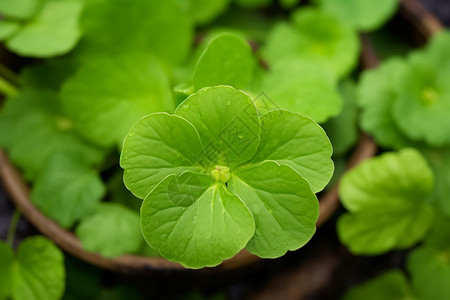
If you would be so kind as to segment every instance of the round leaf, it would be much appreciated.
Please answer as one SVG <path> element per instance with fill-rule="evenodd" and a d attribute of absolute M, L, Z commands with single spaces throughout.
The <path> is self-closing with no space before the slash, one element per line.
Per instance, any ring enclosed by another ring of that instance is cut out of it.
<path fill-rule="evenodd" d="M 144 237 L 151 247 L 159 250 L 160 254 L 169 260 L 177 262 L 186 267 L 193 268 L 211 267 L 219 264 L 224 260 L 232 257 L 245 246 L 254 233 L 255 227 L 252 215 L 242 201 L 236 196 L 228 192 L 224 184 L 217 182 L 209 186 L 204 183 L 208 182 L 212 183 L 212 177 L 193 173 L 186 173 L 178 177 L 174 175 L 166 177 L 145 199 L 141 209 L 141 224 Z"/>
<path fill-rule="evenodd" d="M 42 57 L 47 57 L 64 54 L 71 50 L 76 44 L 81 35 L 78 23 L 83 6 L 83 2 L 78 0 L 46 0 L 36 17 L 26 24 L 6 42 L 6 46 L 11 50 L 23 56 Z"/>
<path fill-rule="evenodd" d="M 449 249 L 438 251 L 438 250 L 426 247 L 420 247 L 409 255 L 407 263 L 407 267 L 411 275 L 412 283 L 413 287 L 420 299 L 427 300 L 445 300 L 450 298 L 450 286 L 447 284 L 450 280 L 450 272 Z"/>
<path fill-rule="evenodd" d="M 334 168 L 331 158 L 332 152 L 332 147 L 330 142 L 322 128 L 311 119 L 300 114 L 282 110 L 274 110 L 263 115 L 261 119 L 261 140 L 257 152 L 251 162 L 252 164 L 270 160 L 275 161 L 281 164 L 289 165 L 302 175 L 309 183 L 313 192 L 317 192 L 323 189 L 331 178 Z"/>
<path fill-rule="evenodd" d="M 229 85 L 239 89 L 243 89 L 247 87 L 252 77 L 255 63 L 251 48 L 247 42 L 242 38 L 233 34 L 226 33 L 217 36 L 212 40 L 202 54 L 195 68 L 193 79 L 195 90 L 198 90 L 204 87 L 220 85 Z"/>
<path fill-rule="evenodd" d="M 178 3 L 185 8 L 190 16 L 193 18 L 196 23 L 200 24 L 204 24 L 209 22 L 222 13 L 227 9 L 230 2 L 230 0 L 217 0 L 213 1 L 207 0 L 178 0 Z"/>
<path fill-rule="evenodd" d="M 12 278 L 11 295 L 14 300 L 40 300 L 42 299 L 55 300 L 61 299 L 64 292 L 65 282 L 65 276 L 64 257 L 62 252 L 52 242 L 45 238 L 40 236 L 28 238 L 21 243 L 16 254 L 15 263 L 12 272 Z"/>
<path fill-rule="evenodd" d="M 18 23 L 13 21 L 2 20 L 0 23 L 0 41 L 2 41 L 6 39 L 19 29 L 19 27 L 20 27 Z"/>
<path fill-rule="evenodd" d="M 0 14 L 8 18 L 26 19 L 32 17 L 35 12 L 36 12 L 43 1 L 39 0 L 2 0 L 0 3 Z"/>
<path fill-rule="evenodd" d="M 35 179 L 42 170 L 46 168 L 47 161 L 52 157 L 59 154 L 77 158 L 79 164 L 96 165 L 104 158 L 105 151 L 83 140 L 74 130 L 72 120 L 62 113 L 60 99 L 51 92 L 32 90 L 24 90 L 5 104 L 0 114 L 0 129 L 1 133 L 0 145 L 6 149 L 12 161 L 23 170 L 24 176 L 28 179 Z"/>
<path fill-rule="evenodd" d="M 263 78 L 262 85 L 262 89 L 277 106 L 288 110 L 301 113 L 310 117 L 317 122 L 324 122 L 330 117 L 338 114 L 342 105 L 342 100 L 336 88 L 336 81 L 333 73 L 325 66 L 317 63 L 295 59 L 286 59 L 288 60 L 279 61 L 271 66 L 270 72 Z"/>
<path fill-rule="evenodd" d="M 435 180 L 434 185 L 434 189 L 433 193 L 429 199 L 431 203 L 436 204 L 438 210 L 446 215 L 450 216 L 450 203 L 449 199 L 450 189 L 450 147 L 441 149 L 429 148 L 421 150 L 423 154 L 427 159 L 430 165 L 433 170 Z"/>
<path fill-rule="evenodd" d="M 342 179 L 340 187 L 340 197 L 343 204 L 352 213 L 343 215 L 338 221 L 338 231 L 341 241 L 349 247 L 355 254 L 379 254 L 395 248 L 405 248 L 409 247 L 424 237 L 431 225 L 433 218 L 433 210 L 426 201 L 433 189 L 433 174 L 423 158 L 416 150 L 406 149 L 396 153 L 388 153 L 364 162 L 346 174 Z"/>
<path fill-rule="evenodd" d="M 408 62 L 408 68 L 404 69 L 399 79 L 398 94 L 397 100 L 393 103 L 392 112 L 395 118 L 396 123 L 407 136 L 412 139 L 417 141 L 424 140 L 429 144 L 433 146 L 439 146 L 450 144 L 450 119 L 447 114 L 450 110 L 450 88 L 448 84 L 448 79 L 450 76 L 450 63 L 446 66 L 444 61 L 443 65 L 437 68 L 433 66 L 429 57 L 419 52 L 410 56 Z"/>
<path fill-rule="evenodd" d="M 328 66 L 340 77 L 349 73 L 356 65 L 360 48 L 357 35 L 351 27 L 341 22 L 331 15 L 312 7 L 298 10 L 292 14 L 292 23 L 279 23 L 274 26 L 268 37 L 266 45 L 262 48 L 262 55 L 270 65 L 281 59 L 296 58 L 312 61 L 320 62 Z"/>
<path fill-rule="evenodd" d="M 124 178 L 125 185 L 135 195 L 140 198 L 145 198 L 150 191 L 168 175 L 179 175 L 188 170 L 198 170 L 198 158 L 204 151 L 197 131 L 190 123 L 181 117 L 164 113 L 155 113 L 141 119 L 131 130 L 125 140 L 120 162 L 121 167 L 125 169 Z"/>
<path fill-rule="evenodd" d="M 283 255 L 289 250 L 296 250 L 306 244 L 314 234 L 319 211 L 319 204 L 307 181 L 289 166 L 279 165 L 274 162 L 266 162 L 259 165 L 248 166 L 235 171 L 229 182 L 230 190 L 243 200 L 252 213 L 255 220 L 256 228 L 255 234 L 245 248 L 252 253 L 265 258 L 275 258 Z"/>
<path fill-rule="evenodd" d="M 196 128 L 205 147 L 205 152 L 203 153 L 204 166 L 209 169 L 217 165 L 221 165 L 232 167 L 243 163 L 251 159 L 255 153 L 259 143 L 260 127 L 258 116 L 255 106 L 251 99 L 244 93 L 228 86 L 218 86 L 205 88 L 187 98 L 177 109 L 175 113 L 189 121 Z"/>
<path fill-rule="evenodd" d="M 74 119 L 79 130 L 88 138 L 94 142 L 107 146 L 116 144 L 121 146 L 125 136 L 133 125 L 143 116 L 153 112 L 174 110 L 167 76 L 165 72 L 160 66 L 156 59 L 143 54 L 128 53 L 128 54 L 111 58 L 102 57 L 85 63 L 76 74 L 68 79 L 63 86 L 61 95 L 66 112 Z"/>
<path fill-rule="evenodd" d="M 103 203 L 97 209 L 97 211 L 83 219 L 76 229 L 76 234 L 80 239 L 84 249 L 88 251 L 101 253 L 104 257 L 113 257 L 125 254 L 136 253 L 141 247 L 143 242 L 140 227 L 140 219 L 137 213 L 119 204 L 107 203 Z"/>
<path fill-rule="evenodd" d="M 382 299 L 387 300 L 416 299 L 413 295 L 406 276 L 399 270 L 391 270 L 359 286 L 353 288 L 343 296 L 342 300 L 359 300 L 363 299 L 368 300 L 378 300 Z"/>
<path fill-rule="evenodd" d="M 393 16 L 397 8 L 399 1 L 397 0 L 380 0 L 376 1 L 358 0 L 346 0 L 342 1 L 330 0 L 319 0 L 319 4 L 323 10 L 335 16 L 344 22 L 348 23 L 356 29 L 359 29 L 365 31 L 370 31 L 378 28 L 390 18 Z"/>
<path fill-rule="evenodd" d="M 81 22 L 85 34 L 80 44 L 81 54 L 89 59 L 93 59 L 100 54 L 114 56 L 123 53 L 136 52 L 151 53 L 166 62 L 172 64 L 181 62 L 187 55 L 193 41 L 193 25 L 190 18 L 175 0 L 134 0 L 132 6 L 128 0 L 103 0 L 101 1 L 90 1 L 83 14 Z"/>
<path fill-rule="evenodd" d="M 392 58 L 384 62 L 376 69 L 364 71 L 359 82 L 357 90 L 357 100 L 358 104 L 362 109 L 360 120 L 360 124 L 363 130 L 373 135 L 378 144 L 386 148 L 391 148 L 398 149 L 414 144 L 403 133 L 398 127 L 391 112 L 391 107 L 397 96 L 395 85 L 393 85 L 398 79 L 399 74 L 408 66 L 401 60 L 396 58 Z"/>
<path fill-rule="evenodd" d="M 33 186 L 30 197 L 33 203 L 50 218 L 58 222 L 62 227 L 69 228 L 80 219 L 86 215 L 92 212 L 105 193 L 105 188 L 100 176 L 87 166 L 80 163 L 76 157 L 58 155 L 50 159 Z"/>

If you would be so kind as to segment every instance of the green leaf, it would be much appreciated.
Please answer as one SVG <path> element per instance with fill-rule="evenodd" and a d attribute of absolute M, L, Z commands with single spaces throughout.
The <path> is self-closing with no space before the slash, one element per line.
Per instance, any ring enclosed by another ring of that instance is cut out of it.
<path fill-rule="evenodd" d="M 247 246 L 249 250 L 263 257 L 276 257 L 302 246 L 313 236 L 318 215 L 318 202 L 310 184 L 318 190 L 322 189 L 331 176 L 333 165 L 330 159 L 332 148 L 324 132 L 312 119 L 286 111 L 273 111 L 265 114 L 260 121 L 255 105 L 247 95 L 228 86 L 206 87 L 186 99 L 178 108 L 175 115 L 155 113 L 141 119 L 126 137 L 121 156 L 121 165 L 125 170 L 124 180 L 127 186 L 136 196 L 145 198 L 141 211 L 141 227 L 148 244 L 166 258 L 191 268 L 214 266 L 237 253 L 251 240 Z M 256 156 L 261 160 L 251 161 L 259 144 L 260 128 L 266 126 L 267 119 L 267 133 L 261 133 L 266 140 L 261 142 L 263 148 Z M 273 160 L 292 165 L 302 171 L 302 176 L 289 166 L 281 165 Z M 258 222 L 255 235 L 253 217 Z M 303 173 L 311 179 L 311 183 L 302 177 Z M 274 212 L 275 218 L 271 217 L 269 211 Z"/>
<path fill-rule="evenodd" d="M 0 278 L 0 299 L 7 299 L 11 293 L 12 289 L 12 272 L 14 261 L 14 254 L 10 246 L 1 240 L 0 241 L 0 272 L 2 275 Z"/>
<path fill-rule="evenodd" d="M 31 199 L 34 204 L 50 218 L 58 222 L 62 227 L 69 228 L 80 219 L 86 215 L 92 212 L 105 193 L 105 188 L 99 175 L 87 166 L 80 163 L 77 157 L 72 157 L 59 155 L 53 157 L 47 162 L 46 166 L 40 174 L 34 184 L 31 193 Z"/>
<path fill-rule="evenodd" d="M 19 29 L 19 25 L 18 23 L 13 21 L 1 20 L 0 23 L 0 41 L 2 41 L 6 39 Z"/>
<path fill-rule="evenodd" d="M 392 113 L 399 128 L 411 139 L 417 141 L 424 141 L 433 146 L 440 146 L 450 144 L 450 118 L 447 117 L 450 110 L 450 88 L 448 84 L 448 79 L 450 75 L 450 58 L 447 64 L 443 60 L 441 65 L 437 66 L 433 66 L 431 62 L 432 58 L 425 54 L 419 52 L 415 52 L 410 55 L 407 60 L 408 68 L 403 70 L 399 77 L 398 88 L 398 96 L 392 107 Z M 446 51 L 450 50 L 450 44 Z"/>
<path fill-rule="evenodd" d="M 125 55 L 120 55 L 113 58 L 100 57 L 83 64 L 76 74 L 68 79 L 63 86 L 61 95 L 66 112 L 75 120 L 75 124 L 82 134 L 93 141 L 105 146 L 122 145 L 125 136 L 129 130 L 142 116 L 153 112 L 174 110 L 167 75 L 155 59 L 144 54 L 129 53 Z"/>
<path fill-rule="evenodd" d="M 23 299 L 50 299 L 60 299 L 64 291 L 65 283 L 65 277 L 64 256 L 61 250 L 54 245 L 51 241 L 43 237 L 37 236 L 24 240 L 20 245 L 17 252 L 16 257 L 17 268 L 13 268 L 13 297 L 18 300 Z"/>
<path fill-rule="evenodd" d="M 393 16 L 396 11 L 399 1 L 397 0 L 382 0 L 378 1 L 356 0 L 337 1 L 333 0 L 318 0 L 319 4 L 323 10 L 337 17 L 343 22 L 345 22 L 351 25 L 356 29 L 364 31 L 371 31 L 380 27 L 389 19 Z"/>
<path fill-rule="evenodd" d="M 220 85 L 229 85 L 239 89 L 243 89 L 247 87 L 252 77 L 255 64 L 255 59 L 253 56 L 251 47 L 244 39 L 234 34 L 226 33 L 217 36 L 210 42 L 202 54 L 196 66 L 193 78 L 194 86 L 196 91 L 204 87 Z"/>
<path fill-rule="evenodd" d="M 65 56 L 61 57 L 46 59 L 39 63 L 24 66 L 21 70 L 20 75 L 24 86 L 31 88 L 42 90 L 49 90 L 55 92 L 59 92 L 63 83 L 66 79 L 74 74 L 79 65 L 74 56 Z"/>
<path fill-rule="evenodd" d="M 141 119 L 131 130 L 125 140 L 120 162 L 122 168 L 125 169 L 124 178 L 125 185 L 133 194 L 142 199 L 160 182 L 169 175 L 179 175 L 186 171 L 190 170 L 195 171 L 199 155 L 204 151 L 197 131 L 190 123 L 181 117 L 164 113 L 155 113 Z"/>
<path fill-rule="evenodd" d="M 448 56 L 448 52 L 450 48 L 450 30 L 445 29 L 435 33 L 428 41 L 426 47 L 422 50 L 427 54 L 425 54 L 430 61 L 431 64 L 439 69 L 449 68 L 450 60 Z"/>
<path fill-rule="evenodd" d="M 292 8 L 298 5 L 302 0 L 280 0 L 280 4 L 283 8 L 288 9 Z"/>
<path fill-rule="evenodd" d="M 433 175 L 425 160 L 416 150 L 406 149 L 396 153 L 387 153 L 362 163 L 345 175 L 341 181 L 340 190 L 340 196 L 342 204 L 351 212 L 345 214 L 339 219 L 337 228 L 340 239 L 353 253 L 373 255 L 378 254 L 394 249 L 401 249 L 409 247 L 423 238 L 430 227 L 433 219 L 433 211 L 426 199 L 430 196 L 433 188 Z"/>
<path fill-rule="evenodd" d="M 409 255 L 407 263 L 407 267 L 411 275 L 411 277 L 413 288 L 421 300 L 444 300 L 450 298 L 450 287 L 448 283 L 450 280 L 450 249 L 443 250 L 439 250 L 427 247 L 420 247 Z"/>
<path fill-rule="evenodd" d="M 0 3 L 0 14 L 6 18 L 27 19 L 33 16 L 33 15 L 38 9 L 43 1 L 39 0 L 2 0 Z"/>
<path fill-rule="evenodd" d="M 5 267 L 0 278 L 0 288 L 7 284 L 8 288 L 0 290 L 0 297 L 4 296 L 11 297 L 16 300 L 40 300 L 42 299 L 55 300 L 61 299 L 64 291 L 65 283 L 64 255 L 50 240 L 40 236 L 34 236 L 26 239 L 21 243 L 15 256 L 7 245 L 0 241 L 0 254 L 2 258 L 0 266 Z"/>
<path fill-rule="evenodd" d="M 229 192 L 223 183 L 216 182 L 208 187 L 205 183 L 212 180 L 211 176 L 189 173 L 185 173 L 179 177 L 173 175 L 165 178 L 145 199 L 141 210 L 141 224 L 144 237 L 151 246 L 159 250 L 161 254 L 168 259 L 179 263 L 190 268 L 198 268 L 218 265 L 224 260 L 232 257 L 245 246 L 254 233 L 255 227 L 252 215 L 242 201 L 236 196 Z"/>
<path fill-rule="evenodd" d="M 204 161 L 199 162 L 205 167 L 210 169 L 217 165 L 221 165 L 232 167 L 245 162 L 251 159 L 255 153 L 259 143 L 260 125 L 258 119 L 258 114 L 255 106 L 251 99 L 244 93 L 228 86 L 219 86 L 215 87 L 204 88 L 197 93 L 192 95 L 181 104 L 177 109 L 175 113 L 188 121 L 197 129 L 201 140 L 205 148 L 202 153 Z"/>
<path fill-rule="evenodd" d="M 423 244 L 425 247 L 439 251 L 446 251 L 450 249 L 450 226 L 448 226 L 450 221 L 450 217 L 446 215 L 438 213 L 435 218 L 434 223 L 433 221 L 433 226 L 426 238 Z"/>
<path fill-rule="evenodd" d="M 435 180 L 434 189 L 433 193 L 430 198 L 430 202 L 436 206 L 437 210 L 449 216 L 450 216 L 450 203 L 449 199 L 450 189 L 450 147 L 445 147 L 447 148 L 439 149 L 432 148 L 422 149 L 421 151 L 428 161 L 433 171 Z"/>
<path fill-rule="evenodd" d="M 232 176 L 229 183 L 230 190 L 242 199 L 252 213 L 255 220 L 256 228 L 255 234 L 245 248 L 250 252 L 264 258 L 275 258 L 283 255 L 289 250 L 297 250 L 308 242 L 315 232 L 315 224 L 318 218 L 319 208 L 318 202 L 307 181 L 289 166 L 281 165 L 271 161 L 256 165 L 251 165 L 237 170 Z"/>
<path fill-rule="evenodd" d="M 266 43 L 261 50 L 263 57 L 269 64 L 273 64 L 281 59 L 296 58 L 323 63 L 328 66 L 340 77 L 349 73 L 356 65 L 360 48 L 359 41 L 356 32 L 349 26 L 341 22 L 331 15 L 311 7 L 297 10 L 293 13 L 291 23 L 281 22 L 274 26 L 269 35 Z"/>
<path fill-rule="evenodd" d="M 135 0 L 131 6 L 128 0 L 99 0 L 91 3 L 87 6 L 81 21 L 82 27 L 85 33 L 80 45 L 81 54 L 89 59 L 95 58 L 100 54 L 105 54 L 113 56 L 123 53 L 134 52 L 151 53 L 168 63 L 172 64 L 181 62 L 187 55 L 193 41 L 193 25 L 190 18 L 175 0 Z M 115 34 L 104 34 L 109 31 Z"/>
<path fill-rule="evenodd" d="M 414 143 L 408 139 L 398 127 L 391 113 L 391 107 L 397 96 L 397 94 L 394 83 L 398 80 L 398 76 L 407 68 L 405 62 L 397 58 L 393 58 L 384 62 L 376 69 L 364 71 L 360 79 L 357 90 L 357 101 L 359 106 L 362 110 L 360 120 L 360 125 L 365 132 L 372 134 L 379 145 L 385 148 L 390 148 L 399 149 L 408 146 L 413 146 Z"/>
<path fill-rule="evenodd" d="M 51 92 L 26 89 L 15 97 L 7 100 L 0 114 L 0 130 L 2 134 L 0 138 L 0 145 L 6 149 L 13 163 L 22 169 L 24 176 L 28 179 L 36 178 L 40 171 L 45 168 L 47 160 L 51 157 L 58 154 L 79 157 L 79 164 L 97 164 L 104 158 L 104 151 L 80 138 L 74 131 L 72 120 L 62 113 L 60 99 Z"/>
<path fill-rule="evenodd" d="M 332 143 L 333 149 L 333 154 L 337 156 L 343 155 L 352 147 L 356 144 L 359 136 L 357 125 L 357 119 L 358 113 L 355 98 L 355 85 L 353 81 L 347 80 L 340 85 L 340 90 L 344 101 L 342 109 L 339 115 L 329 120 L 323 126 Z"/>
<path fill-rule="evenodd" d="M 271 0 L 235 0 L 235 2 L 239 5 L 243 7 L 250 8 L 257 8 L 265 6 L 271 3 Z"/>
<path fill-rule="evenodd" d="M 363 299 L 368 300 L 378 300 L 382 299 L 387 300 L 398 300 L 415 299 L 411 290 L 408 280 L 404 274 L 404 273 L 399 270 L 391 270 L 393 271 L 388 271 L 379 276 L 369 281 L 351 289 L 344 295 L 343 300 L 359 300 Z"/>
<path fill-rule="evenodd" d="M 215 18 L 226 10 L 229 6 L 230 0 L 218 0 L 214 1 L 206 0 L 178 0 L 179 5 L 183 7 L 187 12 L 188 15 L 192 17 L 197 24 L 205 24 L 211 22 Z"/>
<path fill-rule="evenodd" d="M 27 23 L 15 34 L 11 38 L 7 40 L 6 45 L 9 49 L 23 56 L 41 57 L 40 58 L 64 54 L 71 50 L 77 43 L 81 35 L 78 23 L 83 6 L 83 1 L 75 0 L 46 0 L 41 9 L 34 19 Z"/>
<path fill-rule="evenodd" d="M 119 204 L 107 203 L 102 203 L 94 213 L 83 219 L 76 229 L 76 234 L 80 239 L 84 249 L 91 252 L 97 252 L 106 257 L 113 257 L 125 254 L 135 253 L 141 248 L 143 241 L 140 229 L 140 221 L 138 213 L 135 212 Z"/>
<path fill-rule="evenodd" d="M 253 165 L 267 160 L 275 161 L 280 164 L 289 165 L 308 181 L 313 192 L 321 191 L 329 181 L 333 173 L 333 163 L 331 159 L 332 149 L 330 142 L 322 128 L 311 119 L 300 114 L 282 110 L 275 110 L 264 114 L 261 119 L 261 140 L 257 152 L 251 162 Z"/>
<path fill-rule="evenodd" d="M 312 118 L 319 123 L 326 121 L 329 117 L 337 115 L 341 111 L 342 100 L 336 88 L 336 80 L 332 71 L 326 66 L 319 63 L 295 59 L 287 59 L 285 60 L 279 60 L 271 66 L 270 71 L 266 74 L 262 80 L 261 88 L 277 106 L 288 110 L 302 113 Z"/>

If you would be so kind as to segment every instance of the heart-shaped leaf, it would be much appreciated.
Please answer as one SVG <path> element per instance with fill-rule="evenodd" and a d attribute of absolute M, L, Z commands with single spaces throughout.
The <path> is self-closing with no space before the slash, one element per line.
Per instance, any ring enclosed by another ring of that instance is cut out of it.
<path fill-rule="evenodd" d="M 223 86 L 217 87 L 206 88 L 191 96 L 177 108 L 175 113 L 188 121 L 197 129 L 205 149 L 209 153 L 204 153 L 208 160 L 203 162 L 206 167 L 210 168 L 216 165 L 225 165 L 231 167 L 238 165 L 251 159 L 256 151 L 259 143 L 260 128 L 257 111 L 255 105 L 247 95 L 230 87 Z"/>
<path fill-rule="evenodd" d="M 317 199 L 311 190 L 308 182 L 289 166 L 283 165 L 268 161 L 258 165 L 253 165 L 236 170 L 230 180 L 229 185 L 231 191 L 242 199 L 252 212 L 255 219 L 256 229 L 255 234 L 245 248 L 252 253 L 265 258 L 275 258 L 283 255 L 289 250 L 296 250 L 308 242 L 315 232 L 315 223 L 318 217 L 319 207 Z"/>
<path fill-rule="evenodd" d="M 253 71 L 255 64 L 255 59 L 253 56 L 251 47 L 244 39 L 234 34 L 225 33 L 217 36 L 210 42 L 202 54 L 197 63 L 194 73 L 193 79 L 195 90 L 198 90 L 204 87 L 220 85 L 229 85 L 239 89 L 243 89 L 247 87 L 253 75 Z"/>
<path fill-rule="evenodd" d="M 42 57 L 49 57 L 64 54 L 74 48 L 81 35 L 81 31 L 79 27 L 79 20 L 83 7 L 83 1 L 75 0 L 44 0 L 35 17 L 26 22 L 18 31 L 7 40 L 6 45 L 9 49 L 23 56 Z"/>
<path fill-rule="evenodd" d="M 141 210 L 142 219 L 141 223 L 144 236 L 150 246 L 159 250 L 161 254 L 168 259 L 176 261 L 190 268 L 198 268 L 217 265 L 224 260 L 232 257 L 245 246 L 254 233 L 255 227 L 253 217 L 241 199 L 229 192 L 223 183 L 212 183 L 213 179 L 207 175 L 185 173 L 179 177 L 174 175 L 166 177 L 145 199 Z M 208 187 L 204 182 L 212 184 Z"/>
<path fill-rule="evenodd" d="M 362 163 L 345 175 L 341 181 L 340 192 L 341 201 L 350 212 L 343 215 L 338 222 L 338 231 L 340 239 L 354 254 L 379 254 L 394 249 L 401 249 L 409 247 L 424 237 L 431 225 L 433 218 L 433 210 L 426 200 L 431 195 L 433 187 L 433 175 L 425 160 L 416 150 L 406 149 L 396 153 L 388 153 L 378 157 Z"/>
<path fill-rule="evenodd" d="M 153 112 L 174 110 L 167 75 L 156 59 L 145 54 L 128 53 L 124 55 L 119 55 L 112 58 L 104 57 L 89 61 L 82 65 L 76 74 L 71 77 L 64 83 L 61 94 L 65 111 L 73 118 L 78 129 L 88 138 L 94 142 L 107 146 L 117 145 L 122 146 L 123 140 L 132 125 L 145 115 Z"/>
<path fill-rule="evenodd" d="M 64 292 L 65 282 L 65 276 L 64 257 L 62 252 L 52 242 L 45 238 L 40 236 L 26 238 L 20 245 L 15 256 L 9 246 L 0 241 L 0 268 L 3 272 L 0 278 L 0 287 L 7 287 L 0 291 L 0 296 L 4 295 L 8 298 L 11 297 L 16 300 L 38 300 L 42 299 L 55 300 L 61 299 Z"/>
<path fill-rule="evenodd" d="M 269 64 L 273 64 L 280 60 L 284 60 L 290 58 L 296 58 L 323 63 L 331 68 L 339 78 L 349 73 L 356 64 L 360 48 L 358 38 L 356 34 L 352 28 L 346 24 L 341 22 L 333 16 L 316 8 L 310 7 L 295 11 L 291 16 L 292 22 L 290 23 L 281 22 L 274 26 L 268 36 L 266 44 L 262 50 L 262 54 Z"/>
<path fill-rule="evenodd" d="M 104 149 L 99 148 L 82 139 L 74 130 L 74 122 L 62 110 L 60 100 L 53 92 L 30 89 L 25 89 L 15 97 L 6 102 L 0 114 L 0 129 L 2 133 L 0 139 L 0 145 L 6 149 L 12 161 L 23 170 L 25 177 L 29 179 L 35 179 L 42 170 L 46 168 L 47 161 L 52 157 L 59 154 L 71 157 L 77 157 L 79 165 L 96 165 L 103 160 L 105 153 Z"/>
<path fill-rule="evenodd" d="M 82 28 L 85 33 L 77 53 L 88 60 L 105 55 L 113 57 L 120 54 L 134 52 L 151 53 L 166 63 L 173 64 L 181 62 L 189 52 L 193 37 L 193 25 L 190 17 L 182 9 L 180 4 L 175 0 L 156 1 L 152 0 L 135 0 L 131 6 L 128 0 L 102 0 L 98 1 L 89 1 L 81 19 Z"/>
<path fill-rule="evenodd" d="M 121 167 L 125 169 L 124 177 L 124 181 L 128 189 L 139 198 L 145 198 L 148 193 L 160 182 L 166 177 L 170 175 L 180 175 L 186 171 L 197 171 L 198 157 L 204 151 L 198 133 L 194 127 L 187 121 L 179 116 L 162 113 L 156 113 L 145 117 L 133 127 L 124 142 L 124 148 L 122 152 L 120 161 Z"/>
<path fill-rule="evenodd" d="M 118 204 L 108 203 L 104 203 L 99 205 L 94 213 L 84 218 L 76 228 L 76 234 L 79 237 L 84 249 L 88 251 L 101 253 L 104 257 L 113 257 L 125 254 L 135 253 L 141 248 L 143 241 L 140 229 L 140 222 L 138 213 Z"/>
<path fill-rule="evenodd" d="M 371 31 L 378 28 L 390 18 L 395 13 L 398 6 L 398 0 L 382 0 L 378 1 L 356 0 L 337 1 L 333 0 L 318 0 L 319 4 L 323 10 L 337 17 L 343 22 L 345 22 L 351 25 L 356 29 L 366 31 Z"/>
<path fill-rule="evenodd" d="M 329 181 L 333 173 L 334 167 L 331 159 L 332 151 L 331 143 L 325 134 L 322 128 L 309 118 L 299 114 L 281 110 L 277 110 L 268 112 L 261 117 L 261 141 L 257 151 L 251 162 L 254 164 L 268 160 L 275 161 L 280 164 L 289 165 L 304 177 L 309 183 L 313 192 L 321 191 Z"/>
<path fill-rule="evenodd" d="M 58 222 L 62 227 L 69 228 L 76 222 L 86 215 L 94 211 L 95 207 L 105 194 L 105 187 L 99 175 L 89 167 L 79 163 L 78 157 L 73 157 L 58 155 L 51 158 L 47 163 L 45 169 L 41 172 L 33 186 L 30 197 L 33 203 L 50 218 Z"/>
<path fill-rule="evenodd" d="M 331 70 L 326 66 L 319 63 L 296 59 L 287 59 L 278 61 L 272 65 L 270 71 L 263 77 L 262 81 L 261 88 L 267 95 L 278 107 L 307 115 L 320 123 L 325 121 L 330 117 L 338 114 L 342 105 L 342 100 L 337 90 L 335 76 Z"/>

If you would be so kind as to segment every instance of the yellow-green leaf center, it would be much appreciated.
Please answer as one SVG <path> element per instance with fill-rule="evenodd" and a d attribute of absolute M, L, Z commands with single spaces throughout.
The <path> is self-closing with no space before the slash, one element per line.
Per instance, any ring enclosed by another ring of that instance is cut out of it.
<path fill-rule="evenodd" d="M 231 175 L 230 172 L 229 167 L 217 165 L 211 172 L 211 174 L 216 181 L 221 181 L 225 183 L 229 180 Z"/>
<path fill-rule="evenodd" d="M 427 106 L 430 106 L 436 103 L 438 96 L 438 94 L 436 90 L 430 87 L 426 87 L 428 88 L 423 89 L 421 97 L 422 102 Z"/>

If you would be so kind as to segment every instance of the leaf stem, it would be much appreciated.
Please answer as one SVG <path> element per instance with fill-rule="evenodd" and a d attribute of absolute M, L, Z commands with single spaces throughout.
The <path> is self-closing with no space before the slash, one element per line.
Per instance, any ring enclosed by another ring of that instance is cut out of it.
<path fill-rule="evenodd" d="M 16 231 L 18 223 L 20 219 L 21 213 L 18 211 L 20 210 L 15 209 L 11 218 L 10 224 L 7 236 L 6 243 L 12 247 L 10 248 L 13 248 L 13 244 Z"/>
<path fill-rule="evenodd" d="M 0 63 L 0 76 L 12 83 L 14 85 L 18 87 L 22 85 L 22 81 L 20 77 L 14 72 L 4 65 Z"/>
<path fill-rule="evenodd" d="M 9 96 L 13 96 L 17 94 L 17 88 L 5 79 L 4 78 L 0 76 L 0 94 L 2 94 L 9 97 Z"/>

